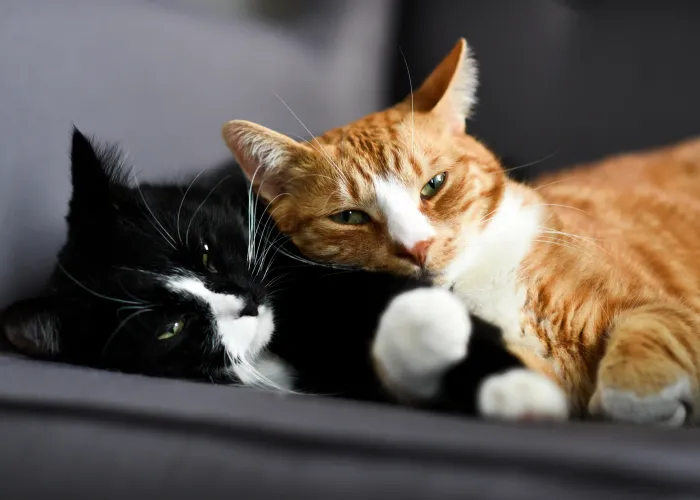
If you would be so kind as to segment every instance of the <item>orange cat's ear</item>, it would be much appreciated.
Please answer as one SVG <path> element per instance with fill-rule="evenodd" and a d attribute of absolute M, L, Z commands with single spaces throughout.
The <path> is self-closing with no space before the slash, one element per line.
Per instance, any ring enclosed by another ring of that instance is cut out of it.
<path fill-rule="evenodd" d="M 235 120 L 227 123 L 223 126 L 223 138 L 241 167 L 256 188 L 260 196 L 268 201 L 272 200 L 284 191 L 284 181 L 288 164 L 297 159 L 304 149 L 303 145 L 284 135 L 257 124 L 241 120 Z"/>
<path fill-rule="evenodd" d="M 414 106 L 418 110 L 432 113 L 449 126 L 456 133 L 464 133 L 465 127 L 465 121 L 470 115 L 473 107 L 476 102 L 476 92 L 478 84 L 478 68 L 465 39 L 462 37 L 450 53 L 434 70 L 414 94 Z"/>

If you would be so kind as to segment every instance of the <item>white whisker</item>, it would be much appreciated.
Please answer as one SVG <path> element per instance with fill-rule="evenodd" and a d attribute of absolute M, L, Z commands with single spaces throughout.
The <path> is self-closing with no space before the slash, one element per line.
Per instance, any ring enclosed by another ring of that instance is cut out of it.
<path fill-rule="evenodd" d="M 145 303 L 129 300 L 120 299 L 101 294 L 89 288 L 83 284 L 75 278 L 64 268 L 60 262 L 56 265 L 63 273 L 77 285 L 89 293 L 97 297 L 114 302 L 119 303 L 130 305 L 145 305 Z"/>
<path fill-rule="evenodd" d="M 177 230 L 178 234 L 178 238 L 181 244 L 183 243 L 181 236 L 180 223 L 180 217 L 183 206 L 187 195 L 197 180 L 205 171 L 204 168 L 192 181 L 189 185 L 185 192 L 183 196 L 177 212 L 176 223 Z"/>
<path fill-rule="evenodd" d="M 156 230 L 163 238 L 173 249 L 177 250 L 176 243 L 174 239 L 167 231 L 157 218 L 154 213 L 151 209 L 147 202 L 133 168 L 132 166 L 131 173 L 133 178 L 137 189 L 143 202 L 145 207 L 149 213 L 152 219 L 151 223 Z"/>
<path fill-rule="evenodd" d="M 192 215 L 186 231 L 185 241 L 189 241 L 189 231 L 194 220 L 196 215 L 206 202 L 211 195 L 218 187 L 220 185 L 231 176 L 229 174 L 223 178 L 212 188 L 193 213 Z"/>
<path fill-rule="evenodd" d="M 121 322 L 107 340 L 102 350 L 102 357 L 105 353 L 113 340 L 122 328 L 133 318 L 143 313 L 147 312 L 151 312 L 153 309 L 148 308 L 144 308 L 137 311 L 128 316 L 126 319 Z"/>
<path fill-rule="evenodd" d="M 410 89 L 411 107 L 411 145 L 412 155 L 416 156 L 415 155 L 415 125 L 414 102 L 414 94 L 410 72 L 406 57 L 401 48 L 399 46 L 399 50 L 403 59 L 407 73 L 409 84 Z"/>

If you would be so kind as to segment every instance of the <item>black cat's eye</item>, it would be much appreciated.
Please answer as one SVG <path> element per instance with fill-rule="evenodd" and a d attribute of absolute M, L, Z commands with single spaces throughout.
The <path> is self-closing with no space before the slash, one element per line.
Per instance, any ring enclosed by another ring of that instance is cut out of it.
<path fill-rule="evenodd" d="M 203 248 L 202 259 L 202 263 L 207 270 L 212 273 L 216 274 L 218 271 L 211 261 L 209 245 L 204 243 Z"/>
<path fill-rule="evenodd" d="M 421 191 L 421 198 L 426 199 L 433 198 L 441 188 L 443 186 L 447 176 L 446 171 L 435 176 L 426 183 L 423 187 Z"/>
<path fill-rule="evenodd" d="M 174 337 L 180 333 L 184 328 L 185 324 L 184 320 L 180 319 L 171 324 L 167 331 L 166 331 L 157 337 L 158 340 L 166 340 Z"/>
<path fill-rule="evenodd" d="M 362 211 L 356 210 L 346 210 L 334 214 L 329 217 L 334 222 L 341 224 L 348 225 L 361 225 L 366 223 L 370 221 L 370 216 L 366 213 Z"/>

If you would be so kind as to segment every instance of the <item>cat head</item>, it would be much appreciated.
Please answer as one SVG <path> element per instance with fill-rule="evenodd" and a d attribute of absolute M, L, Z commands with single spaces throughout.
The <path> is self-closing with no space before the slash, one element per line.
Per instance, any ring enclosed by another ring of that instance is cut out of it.
<path fill-rule="evenodd" d="M 475 139 L 465 133 L 465 123 L 476 101 L 477 67 L 463 38 L 417 90 L 397 105 L 302 143 L 250 122 L 232 121 L 223 126 L 224 139 L 261 196 L 270 203 L 270 213 L 282 231 L 288 234 L 304 254 L 315 259 L 375 269 L 387 269 L 395 273 L 440 275 L 465 244 L 465 239 L 478 232 L 503 197 L 506 175 L 494 155 Z"/>
<path fill-rule="evenodd" d="M 20 301 L 3 312 L 0 326 L 11 343 L 27 353 L 75 363 L 148 374 L 191 378 L 246 379 L 251 363 L 269 341 L 273 330 L 273 318 L 265 285 L 253 275 L 248 257 L 247 191 L 243 177 L 205 187 L 202 179 L 187 186 L 140 185 L 130 180 L 121 156 L 115 148 L 96 147 L 76 129 L 73 135 L 71 161 L 73 191 L 68 214 L 68 239 L 60 254 L 48 291 L 41 297 Z"/>

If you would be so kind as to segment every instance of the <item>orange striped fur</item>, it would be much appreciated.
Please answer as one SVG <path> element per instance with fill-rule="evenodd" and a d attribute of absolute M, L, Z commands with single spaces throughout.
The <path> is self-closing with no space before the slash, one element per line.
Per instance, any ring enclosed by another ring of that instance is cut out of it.
<path fill-rule="evenodd" d="M 441 284 L 452 287 L 472 311 L 502 326 L 508 346 L 530 367 L 553 378 L 566 390 L 575 414 L 583 415 L 588 410 L 621 420 L 675 423 L 693 419 L 686 414 L 700 398 L 700 139 L 662 149 L 613 157 L 551 176 L 528 186 L 510 181 L 495 155 L 463 129 L 472 107 L 476 85 L 476 66 L 463 39 L 416 92 L 395 106 L 301 143 L 249 122 L 233 121 L 224 127 L 225 140 L 261 195 L 270 202 L 270 211 L 280 227 L 309 258 L 407 274 L 429 273 Z M 369 223 L 354 225 L 339 224 L 328 217 L 343 210 L 358 210 L 369 214 Z M 393 196 L 398 186 L 403 191 L 392 200 L 410 208 L 411 216 L 396 215 L 378 192 L 377 178 L 388 180 L 381 187 Z M 430 179 L 446 171 L 446 182 L 433 198 L 422 199 L 419 192 Z M 418 237 L 429 245 L 423 266 L 406 252 Z M 420 235 L 410 235 L 413 225 L 426 226 Z"/>

